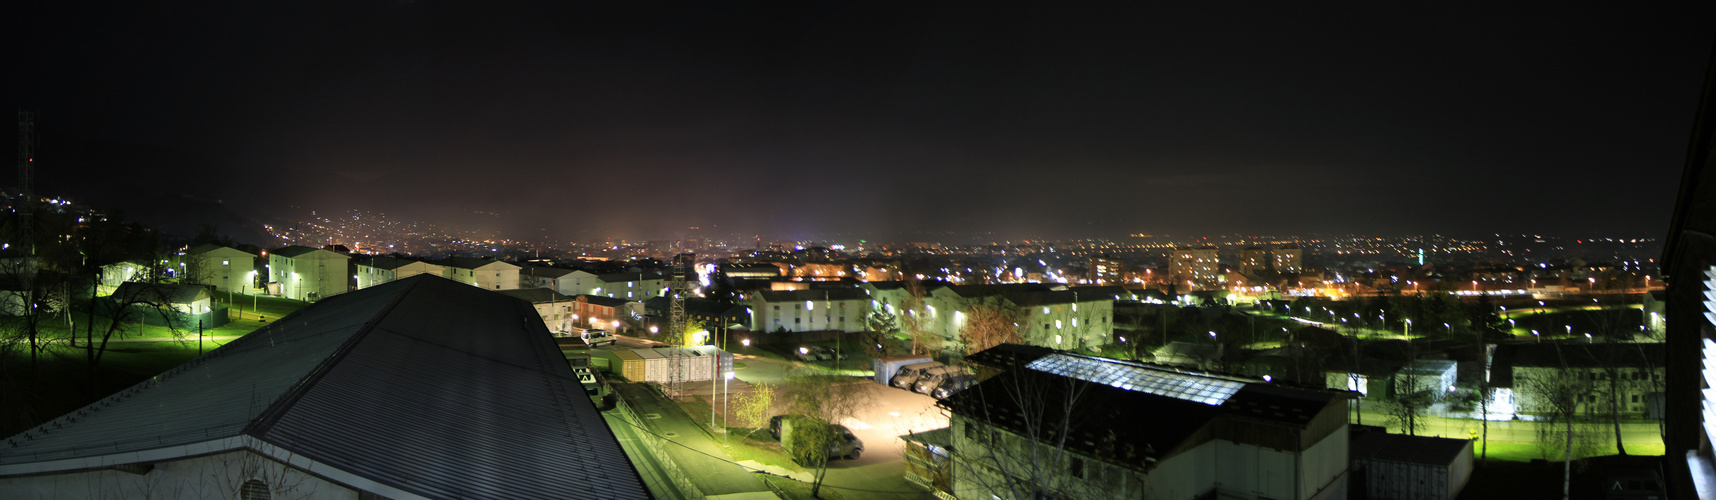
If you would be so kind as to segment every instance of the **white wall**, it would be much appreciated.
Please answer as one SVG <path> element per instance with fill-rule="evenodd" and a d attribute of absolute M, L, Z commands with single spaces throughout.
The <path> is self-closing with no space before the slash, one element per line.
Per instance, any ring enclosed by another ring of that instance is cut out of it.
<path fill-rule="evenodd" d="M 0 498 L 12 500 L 63 499 L 157 498 L 226 500 L 238 497 L 237 488 L 248 479 L 257 479 L 269 484 L 273 498 L 304 498 L 357 499 L 358 492 L 284 466 L 251 451 L 235 451 L 199 457 L 156 463 L 153 469 L 144 474 L 107 470 L 100 470 L 18 477 L 0 478 Z"/>

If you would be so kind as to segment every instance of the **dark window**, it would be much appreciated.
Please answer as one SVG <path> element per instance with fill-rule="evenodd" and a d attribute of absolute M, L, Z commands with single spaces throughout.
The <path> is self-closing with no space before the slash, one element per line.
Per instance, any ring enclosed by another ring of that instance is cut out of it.
<path fill-rule="evenodd" d="M 1086 478 L 1085 462 L 1082 458 L 1074 457 L 1070 459 L 1069 470 L 1069 474 L 1076 478 Z"/>
<path fill-rule="evenodd" d="M 267 484 L 260 480 L 252 479 L 241 484 L 240 495 L 241 500 L 271 500 L 271 493 Z"/>

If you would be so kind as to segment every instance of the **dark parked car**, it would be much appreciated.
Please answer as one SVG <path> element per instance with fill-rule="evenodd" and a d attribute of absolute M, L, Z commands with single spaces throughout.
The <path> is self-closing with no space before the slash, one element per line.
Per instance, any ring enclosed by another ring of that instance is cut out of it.
<path fill-rule="evenodd" d="M 977 383 L 977 377 L 974 375 L 957 375 L 944 379 L 930 394 L 937 399 L 944 399 L 952 395 L 968 388 Z"/>
<path fill-rule="evenodd" d="M 859 458 L 864 450 L 864 443 L 843 425 L 833 424 L 832 428 L 836 436 L 835 442 L 831 443 L 828 452 L 830 458 L 843 458 L 855 460 Z M 775 439 L 780 440 L 784 432 L 789 432 L 791 425 L 788 420 L 803 418 L 785 415 L 778 415 L 771 418 L 769 422 L 769 432 Z"/>

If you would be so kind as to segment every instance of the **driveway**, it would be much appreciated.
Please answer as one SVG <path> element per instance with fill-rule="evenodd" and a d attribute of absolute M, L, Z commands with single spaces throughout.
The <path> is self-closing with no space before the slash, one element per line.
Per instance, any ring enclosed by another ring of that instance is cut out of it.
<path fill-rule="evenodd" d="M 830 462 L 824 485 L 838 488 L 847 497 L 880 498 L 934 498 L 929 492 L 908 482 L 905 478 L 904 442 L 898 437 L 909 432 L 920 432 L 948 426 L 946 415 L 933 404 L 937 401 L 926 395 L 886 386 L 855 377 L 856 383 L 867 384 L 874 392 L 874 403 L 854 417 L 841 422 L 865 443 L 865 451 L 858 460 L 834 460 Z M 736 371 L 736 378 L 751 383 L 782 384 L 799 366 L 794 362 L 748 356 L 739 359 L 747 367 Z"/>

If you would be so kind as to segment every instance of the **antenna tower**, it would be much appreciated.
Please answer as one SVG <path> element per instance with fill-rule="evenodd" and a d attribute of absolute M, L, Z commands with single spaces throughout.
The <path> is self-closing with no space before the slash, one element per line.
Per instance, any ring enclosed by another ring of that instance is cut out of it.
<path fill-rule="evenodd" d="M 18 150 L 19 162 L 20 188 L 22 192 L 22 204 L 18 207 L 19 215 L 19 244 L 25 247 L 29 255 L 34 255 L 33 234 L 33 215 L 35 200 L 33 189 L 33 162 L 36 143 L 35 123 L 35 113 L 27 111 L 20 111 L 18 116 L 19 122 L 19 146 Z"/>
<path fill-rule="evenodd" d="M 695 255 L 691 253 L 681 253 L 674 258 L 670 266 L 670 318 L 669 333 L 673 336 L 669 344 L 675 347 L 669 357 L 670 378 L 667 390 L 669 398 L 678 399 L 683 395 L 683 383 L 685 376 L 683 354 L 686 340 L 687 317 L 685 307 L 685 299 L 689 291 L 687 277 L 690 268 L 695 262 Z"/>

